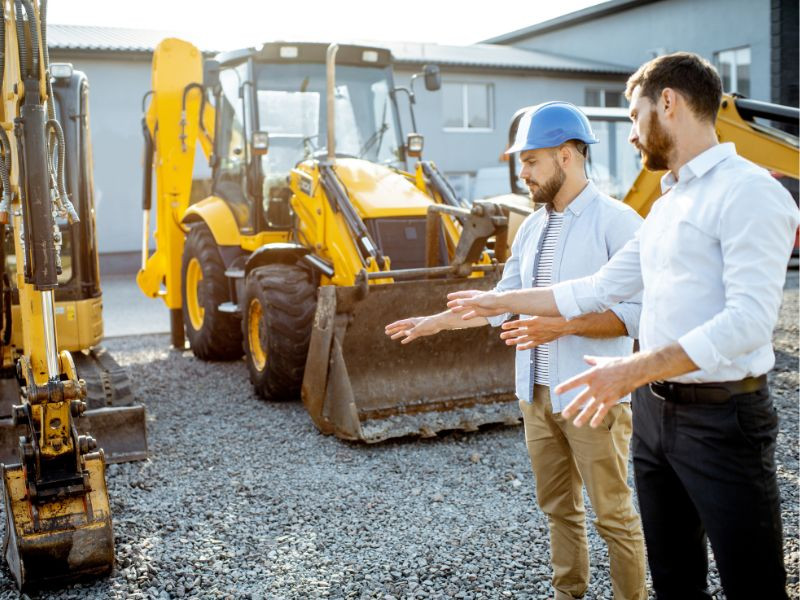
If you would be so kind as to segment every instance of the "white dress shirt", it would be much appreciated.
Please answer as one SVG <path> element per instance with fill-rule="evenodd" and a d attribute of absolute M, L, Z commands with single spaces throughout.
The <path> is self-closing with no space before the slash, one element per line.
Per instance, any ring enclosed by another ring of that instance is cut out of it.
<path fill-rule="evenodd" d="M 677 179 L 669 172 L 661 181 L 663 195 L 655 204 L 634 238 L 593 276 L 554 285 L 553 290 L 558 310 L 569 319 L 588 312 L 600 312 L 643 289 L 639 344 L 644 351 L 677 342 L 700 369 L 672 380 L 683 383 L 733 381 L 766 373 L 775 363 L 770 337 L 777 321 L 788 260 L 798 225 L 798 210 L 789 193 L 763 169 L 737 155 L 733 143 L 723 143 L 704 151 L 681 168 Z"/>

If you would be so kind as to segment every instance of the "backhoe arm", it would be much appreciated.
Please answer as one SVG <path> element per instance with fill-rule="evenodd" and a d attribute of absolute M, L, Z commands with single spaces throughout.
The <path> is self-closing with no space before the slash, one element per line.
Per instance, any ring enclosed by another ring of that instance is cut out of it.
<path fill-rule="evenodd" d="M 212 107 L 203 101 L 204 95 L 202 84 L 202 53 L 190 43 L 173 38 L 162 40 L 154 52 L 152 67 L 152 91 L 148 93 L 150 102 L 143 119 L 143 132 L 145 136 L 142 267 L 137 276 L 137 282 L 141 290 L 150 297 L 162 297 L 170 310 L 172 319 L 181 323 L 181 263 L 185 234 L 181 221 L 189 205 L 196 148 L 198 142 L 207 158 L 212 154 L 214 117 Z M 149 225 L 151 206 L 151 180 L 154 171 L 156 184 L 155 203 L 155 251 L 149 255 Z"/>

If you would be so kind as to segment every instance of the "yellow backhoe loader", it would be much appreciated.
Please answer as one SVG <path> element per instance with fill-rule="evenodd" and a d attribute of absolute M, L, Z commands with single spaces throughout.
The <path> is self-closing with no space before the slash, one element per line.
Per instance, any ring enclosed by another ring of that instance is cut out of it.
<path fill-rule="evenodd" d="M 224 53 L 204 63 L 200 52 L 187 42 L 168 38 L 157 47 L 153 60 L 153 80 L 143 123 L 145 143 L 143 264 L 136 281 L 147 296 L 163 298 L 172 313 L 172 344 L 183 348 L 185 332 L 194 355 L 203 359 L 237 359 L 243 351 L 255 391 L 266 399 L 301 398 L 320 432 L 373 443 L 393 436 L 428 435 L 443 429 L 474 429 L 487 422 L 518 422 L 513 386 L 513 351 L 484 327 L 448 332 L 413 347 L 396 345 L 383 334 L 384 324 L 406 315 L 442 310 L 447 291 L 494 286 L 505 261 L 507 213 L 492 202 L 465 206 L 433 163 L 421 159 L 423 137 L 414 131 L 403 137 L 398 105 L 407 102 L 415 131 L 413 79 L 410 90 L 393 85 L 391 52 L 383 48 L 334 44 L 268 43 L 258 48 Z M 198 142 L 208 158 L 212 173 L 209 196 L 191 205 L 193 163 Z M 148 252 L 152 170 L 157 182 L 155 252 Z M 431 92 L 440 86 L 437 67 L 426 67 L 420 75 Z M 495 238 L 494 254 L 486 247 Z"/>
<path fill-rule="evenodd" d="M 66 75 L 64 64 L 57 68 L 69 83 L 52 81 L 46 42 L 46 0 L 3 0 L 0 12 L 0 70 L 2 98 L 0 105 L 0 222 L 13 240 L 13 249 L 7 249 L 1 262 L 3 366 L 14 366 L 17 377 L 2 380 L 3 403 L 16 396 L 11 408 L 11 420 L 0 424 L 4 440 L 14 439 L 16 457 L 3 456 L 2 473 L 6 525 L 3 553 L 16 583 L 23 590 L 111 572 L 114 562 L 114 541 L 105 477 L 105 453 L 82 424 L 83 414 L 108 408 L 87 405 L 87 380 L 80 379 L 76 364 L 99 374 L 86 376 L 93 388 L 101 383 L 112 389 L 116 374 L 93 365 L 104 362 L 113 372 L 115 367 L 98 353 L 85 355 L 77 351 L 90 348 L 102 335 L 93 216 L 90 193 L 91 180 L 85 80 Z M 59 295 L 59 278 L 71 273 L 73 295 Z M 72 85 L 74 94 L 68 97 L 58 92 Z M 109 419 L 101 414 L 96 421 L 113 427 Z M 144 425 L 142 408 L 133 411 Z M 59 115 L 70 117 L 60 122 Z"/>

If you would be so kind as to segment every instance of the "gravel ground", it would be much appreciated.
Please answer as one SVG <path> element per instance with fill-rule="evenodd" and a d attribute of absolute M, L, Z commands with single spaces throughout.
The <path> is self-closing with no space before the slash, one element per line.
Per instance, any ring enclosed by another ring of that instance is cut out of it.
<path fill-rule="evenodd" d="M 534 505 L 534 485 L 520 427 L 490 427 L 473 434 L 449 433 L 432 439 L 391 441 L 374 446 L 352 444 L 319 435 L 299 403 L 273 404 L 259 401 L 250 390 L 244 363 L 202 363 L 187 352 L 168 351 L 168 335 L 114 338 L 106 346 L 129 371 L 149 412 L 150 461 L 108 467 L 108 480 L 113 512 L 117 563 L 114 575 L 107 579 L 41 594 L 40 598 L 210 598 L 534 598 L 547 598 L 551 590 L 546 520 Z M 778 456 L 790 597 L 800 598 L 798 531 L 798 320 L 797 271 L 793 271 L 775 337 L 777 366 L 771 377 L 773 396 L 782 416 Z M 588 598 L 612 598 L 605 545 L 590 526 L 593 577 Z M 0 571 L 0 598 L 18 597 L 6 570 Z M 719 586 L 712 567 L 711 587 Z"/>

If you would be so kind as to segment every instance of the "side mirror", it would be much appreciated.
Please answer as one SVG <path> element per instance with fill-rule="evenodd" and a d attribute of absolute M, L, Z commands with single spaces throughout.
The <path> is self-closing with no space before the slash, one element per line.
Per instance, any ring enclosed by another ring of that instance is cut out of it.
<path fill-rule="evenodd" d="M 424 137 L 420 134 L 411 132 L 407 135 L 406 146 L 406 154 L 411 157 L 419 158 L 422 153 L 424 142 Z"/>
<path fill-rule="evenodd" d="M 269 144 L 269 136 L 267 131 L 257 131 L 252 134 L 251 144 L 252 154 L 255 156 L 262 156 L 268 154 Z"/>
<path fill-rule="evenodd" d="M 206 59 L 203 64 L 203 87 L 213 89 L 220 85 L 220 80 L 219 76 L 220 72 L 220 63 L 213 59 Z"/>
<path fill-rule="evenodd" d="M 423 70 L 426 90 L 431 91 L 438 91 L 441 87 L 441 75 L 439 67 L 436 65 L 424 65 Z"/>

